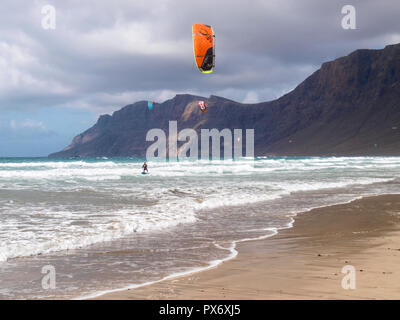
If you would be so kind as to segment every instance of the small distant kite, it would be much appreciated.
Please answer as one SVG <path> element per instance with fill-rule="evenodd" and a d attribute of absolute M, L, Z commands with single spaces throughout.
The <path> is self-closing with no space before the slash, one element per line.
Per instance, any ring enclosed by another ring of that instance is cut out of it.
<path fill-rule="evenodd" d="M 204 101 L 198 101 L 198 104 L 200 108 L 201 112 L 205 113 L 207 110 L 207 109 L 206 105 Z"/>
<path fill-rule="evenodd" d="M 148 107 L 150 111 L 151 111 L 155 103 L 154 101 L 148 101 Z"/>
<path fill-rule="evenodd" d="M 193 44 L 194 58 L 197 66 L 200 72 L 205 73 L 212 73 L 215 63 L 215 52 L 214 48 L 215 36 L 212 27 L 207 25 L 201 24 L 193 24 L 192 28 Z"/>

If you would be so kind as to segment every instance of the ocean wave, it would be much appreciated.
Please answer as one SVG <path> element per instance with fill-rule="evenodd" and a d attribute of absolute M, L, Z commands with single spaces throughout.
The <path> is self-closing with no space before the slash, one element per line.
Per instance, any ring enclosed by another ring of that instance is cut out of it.
<path fill-rule="evenodd" d="M 241 206 L 261 202 L 272 202 L 303 192 L 327 192 L 349 188 L 359 194 L 373 187 L 381 193 L 387 192 L 389 183 L 396 188 L 400 173 L 400 158 L 383 157 L 347 158 L 332 158 L 281 158 L 243 159 L 236 161 L 214 161 L 156 162 L 149 165 L 150 175 L 142 177 L 139 160 L 114 161 L 110 159 L 62 161 L 43 160 L 20 162 L 0 162 L 0 255 L 0 262 L 12 258 L 79 248 L 132 235 L 136 232 L 149 232 L 171 228 L 180 224 L 196 223 L 199 212 L 230 206 Z"/>

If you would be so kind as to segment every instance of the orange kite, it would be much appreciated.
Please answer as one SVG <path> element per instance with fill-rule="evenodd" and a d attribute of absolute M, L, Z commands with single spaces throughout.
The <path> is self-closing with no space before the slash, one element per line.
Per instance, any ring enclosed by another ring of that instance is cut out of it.
<path fill-rule="evenodd" d="M 215 55 L 214 46 L 215 36 L 212 27 L 207 25 L 201 24 L 193 24 L 192 29 L 193 43 L 194 57 L 198 68 L 200 72 L 205 73 L 212 73 L 215 62 Z"/>

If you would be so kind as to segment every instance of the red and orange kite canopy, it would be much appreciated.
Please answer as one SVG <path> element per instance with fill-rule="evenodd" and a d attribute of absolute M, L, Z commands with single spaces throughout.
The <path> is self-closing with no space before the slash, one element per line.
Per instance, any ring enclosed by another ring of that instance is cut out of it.
<path fill-rule="evenodd" d="M 207 110 L 207 109 L 206 105 L 204 101 L 198 101 L 198 104 L 200 108 L 201 112 L 205 113 Z"/>
<path fill-rule="evenodd" d="M 215 36 L 212 27 L 207 25 L 201 24 L 193 24 L 192 29 L 193 42 L 194 58 L 197 66 L 200 72 L 205 73 L 212 73 L 215 63 L 215 52 L 214 48 Z"/>

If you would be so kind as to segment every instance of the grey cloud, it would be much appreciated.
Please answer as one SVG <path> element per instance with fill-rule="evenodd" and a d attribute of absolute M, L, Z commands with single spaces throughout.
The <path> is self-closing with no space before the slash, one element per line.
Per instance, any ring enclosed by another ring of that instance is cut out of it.
<path fill-rule="evenodd" d="M 8 122 L 1 121 L 0 126 L 0 141 L 8 141 L 34 140 L 38 139 L 49 138 L 57 136 L 57 133 L 51 130 L 48 130 L 42 122 L 35 121 L 30 119 L 26 119 L 22 121 L 12 120 Z"/>
<path fill-rule="evenodd" d="M 137 99 L 168 97 L 175 92 L 189 92 L 205 95 L 226 93 L 226 97 L 239 101 L 256 96 L 261 100 L 270 100 L 293 88 L 326 61 L 348 53 L 359 48 L 380 48 L 392 41 L 400 38 L 398 27 L 400 4 L 398 0 L 354 0 L 352 4 L 357 8 L 357 30 L 342 30 L 341 25 L 341 7 L 348 3 L 343 1 L 298 0 L 266 1 L 207 0 L 199 2 L 183 0 L 179 1 L 119 1 L 93 0 L 84 2 L 75 0 L 49 2 L 57 8 L 57 30 L 47 31 L 41 28 L 41 6 L 50 1 L 3 0 L 0 16 L 0 43 L 5 49 L 0 55 L 0 64 L 5 70 L 6 77 L 0 77 L 0 108 L 29 109 L 47 106 L 64 106 L 89 109 L 95 112 L 118 108 Z M 196 70 L 193 60 L 191 32 L 191 24 L 199 22 L 214 26 L 216 34 L 216 72 L 210 75 L 202 75 Z"/>

